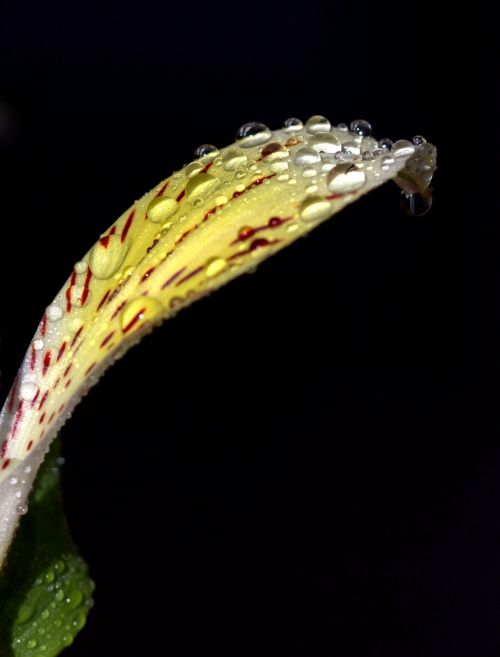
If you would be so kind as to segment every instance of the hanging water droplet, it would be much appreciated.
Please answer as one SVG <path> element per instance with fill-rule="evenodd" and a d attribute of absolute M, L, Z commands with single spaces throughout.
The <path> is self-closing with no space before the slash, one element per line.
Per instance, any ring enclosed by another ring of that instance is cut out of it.
<path fill-rule="evenodd" d="M 78 261 L 74 266 L 74 271 L 78 274 L 85 274 L 88 269 L 88 263 L 85 261 Z"/>
<path fill-rule="evenodd" d="M 420 135 L 417 135 L 413 137 L 413 143 L 416 145 L 422 145 L 426 143 L 427 142 L 426 138 Z"/>
<path fill-rule="evenodd" d="M 395 142 L 392 147 L 392 155 L 397 158 L 400 157 L 404 157 L 409 156 L 413 154 L 415 150 L 415 145 L 407 140 L 402 139 Z"/>
<path fill-rule="evenodd" d="M 341 149 L 341 145 L 340 141 L 337 136 L 332 133 L 327 132 L 323 133 L 320 133 L 312 137 L 309 141 L 309 146 L 315 150 L 320 153 L 333 153 L 337 152 Z"/>
<path fill-rule="evenodd" d="M 327 218 L 331 213 L 331 207 L 329 202 L 318 196 L 312 196 L 305 199 L 302 203 L 299 210 L 299 215 L 302 220 L 308 222 L 318 221 Z"/>
<path fill-rule="evenodd" d="M 342 147 L 342 151 L 345 153 L 352 155 L 359 155 L 360 153 L 360 146 L 354 142 L 352 141 L 347 141 L 343 143 Z"/>
<path fill-rule="evenodd" d="M 57 321 L 61 319 L 63 314 L 63 310 L 62 309 L 59 305 L 55 304 L 51 304 L 47 309 L 47 316 L 50 321 Z"/>
<path fill-rule="evenodd" d="M 363 187 L 366 181 L 366 174 L 363 170 L 359 169 L 354 165 L 345 163 L 346 164 L 339 164 L 327 174 L 327 186 L 330 192 L 338 194 L 342 194 L 356 191 Z"/>
<path fill-rule="evenodd" d="M 242 166 L 247 163 L 247 155 L 242 151 L 238 149 L 232 149 L 223 154 L 222 161 L 224 169 L 230 171 Z"/>
<path fill-rule="evenodd" d="M 206 162 L 211 161 L 216 158 L 219 153 L 217 147 L 211 144 L 203 144 L 198 147 L 194 152 L 193 159 L 196 160 L 201 159 Z"/>
<path fill-rule="evenodd" d="M 331 124 L 329 120 L 325 117 L 320 115 L 312 115 L 307 121 L 305 125 L 306 128 L 309 133 L 314 134 L 325 132 L 329 132 L 331 128 Z"/>
<path fill-rule="evenodd" d="M 432 194 L 424 195 L 416 192 L 408 194 L 404 192 L 401 193 L 400 202 L 401 206 L 405 213 L 411 216 L 423 216 L 432 208 Z"/>
<path fill-rule="evenodd" d="M 177 211 L 179 205 L 175 199 L 166 197 L 160 197 L 153 199 L 149 205 L 146 212 L 148 219 L 154 223 L 160 223 L 165 221 Z"/>
<path fill-rule="evenodd" d="M 303 147 L 298 150 L 295 154 L 294 161 L 294 165 L 302 167 L 309 166 L 319 164 L 321 160 L 319 153 L 313 148 L 307 147 Z"/>
<path fill-rule="evenodd" d="M 389 151 L 391 150 L 393 145 L 393 141 L 391 139 L 387 138 L 382 138 L 384 139 L 379 140 L 378 145 L 379 148 L 384 150 L 385 151 Z"/>
<path fill-rule="evenodd" d="M 269 128 L 264 124 L 257 122 L 249 122 L 240 127 L 241 128 L 237 131 L 236 138 L 240 146 L 244 148 L 251 148 L 262 144 L 266 142 L 271 138 L 272 134 Z"/>
<path fill-rule="evenodd" d="M 204 165 L 201 161 L 194 161 L 190 163 L 185 167 L 184 172 L 187 178 L 190 178 L 197 174 L 203 169 Z"/>
<path fill-rule="evenodd" d="M 207 197 L 220 186 L 221 182 L 218 178 L 208 173 L 200 173 L 188 181 L 185 191 L 186 195 L 186 198 L 190 204 L 194 205 Z"/>
<path fill-rule="evenodd" d="M 226 269 L 227 265 L 226 259 L 219 257 L 215 257 L 207 261 L 205 268 L 205 274 L 209 279 L 216 276 Z"/>
<path fill-rule="evenodd" d="M 120 236 L 116 235 L 107 235 L 99 240 L 92 249 L 89 256 L 89 265 L 93 275 L 98 279 L 108 279 L 118 271 L 126 255 L 129 246 L 127 242 L 122 242 Z"/>
<path fill-rule="evenodd" d="M 35 397 L 38 391 L 38 387 L 35 383 L 27 381 L 21 384 L 19 393 L 21 398 L 26 401 L 32 401 Z"/>
<path fill-rule="evenodd" d="M 126 334 L 134 332 L 139 328 L 143 326 L 146 322 L 150 321 L 162 313 L 164 309 L 160 301 L 153 297 L 141 296 L 129 302 L 122 311 L 120 317 L 120 323 L 122 332 Z"/>
<path fill-rule="evenodd" d="M 350 126 L 350 130 L 355 133 L 362 137 L 369 137 L 372 133 L 372 128 L 370 124 L 365 120 L 359 119 L 351 122 Z"/>
<path fill-rule="evenodd" d="M 296 132 L 302 130 L 304 126 L 301 120 L 297 118 L 289 118 L 284 121 L 283 126 L 286 132 Z"/>

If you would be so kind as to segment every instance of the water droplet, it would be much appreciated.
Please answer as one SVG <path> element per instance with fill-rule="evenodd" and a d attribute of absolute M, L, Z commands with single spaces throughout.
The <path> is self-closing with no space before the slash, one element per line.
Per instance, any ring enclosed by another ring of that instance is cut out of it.
<path fill-rule="evenodd" d="M 384 150 L 385 151 L 389 151 L 391 150 L 393 145 L 393 141 L 388 138 L 384 138 L 378 141 L 378 147 Z"/>
<path fill-rule="evenodd" d="M 311 178 L 317 175 L 317 173 L 316 169 L 312 168 L 307 168 L 303 170 L 302 175 L 303 178 Z"/>
<path fill-rule="evenodd" d="M 364 151 L 362 154 L 362 160 L 367 161 L 374 159 L 374 157 L 372 151 L 368 150 L 369 151 Z"/>
<path fill-rule="evenodd" d="M 56 592 L 55 596 L 55 600 L 59 602 L 62 601 L 65 595 L 63 590 L 61 589 L 60 589 Z"/>
<path fill-rule="evenodd" d="M 334 153 L 340 150 L 341 146 L 340 141 L 337 136 L 332 133 L 320 133 L 312 137 L 309 141 L 309 146 L 315 150 L 320 153 Z"/>
<path fill-rule="evenodd" d="M 426 138 L 421 135 L 417 135 L 413 137 L 413 143 L 416 145 L 422 145 L 426 143 L 427 142 Z"/>
<path fill-rule="evenodd" d="M 81 590 L 76 587 L 69 592 L 68 596 L 65 601 L 69 608 L 74 609 L 78 608 L 81 604 L 83 600 L 83 594 Z"/>
<path fill-rule="evenodd" d="M 425 196 L 419 193 L 408 193 L 402 192 L 400 202 L 401 202 L 401 206 L 405 213 L 411 216 L 423 216 L 432 208 L 432 198 L 431 194 Z"/>
<path fill-rule="evenodd" d="M 37 647 L 37 640 L 35 639 L 30 639 L 27 643 L 27 648 L 31 650 Z"/>
<path fill-rule="evenodd" d="M 31 473 L 32 469 L 32 467 L 28 465 L 27 464 L 24 468 L 24 473 L 28 474 Z"/>
<path fill-rule="evenodd" d="M 309 118 L 306 123 L 305 126 L 308 132 L 312 134 L 315 134 L 323 132 L 329 132 L 331 127 L 331 123 L 326 117 L 319 115 L 314 115 Z"/>
<path fill-rule="evenodd" d="M 12 475 L 9 479 L 10 486 L 11 485 L 17 485 L 19 480 L 18 479 L 17 477 L 13 476 Z"/>
<path fill-rule="evenodd" d="M 50 615 L 50 611 L 48 609 L 44 609 L 41 614 L 41 618 L 44 620 L 46 620 L 48 619 Z"/>
<path fill-rule="evenodd" d="M 342 151 L 345 153 L 352 155 L 359 155 L 360 153 L 360 146 L 353 141 L 347 141 L 343 143 L 342 147 Z"/>
<path fill-rule="evenodd" d="M 27 504 L 19 504 L 16 506 L 16 510 L 20 515 L 24 515 L 27 513 L 28 509 L 28 508 Z"/>
<path fill-rule="evenodd" d="M 54 582 L 55 578 L 55 576 L 54 572 L 50 570 L 45 575 L 45 581 L 50 584 L 50 583 Z"/>
<path fill-rule="evenodd" d="M 199 202 L 207 197 L 220 186 L 220 180 L 216 177 L 208 173 L 200 173 L 188 181 L 185 192 L 188 202 L 193 205 Z"/>
<path fill-rule="evenodd" d="M 166 197 L 159 197 L 152 200 L 147 209 L 147 218 L 154 223 L 161 223 L 165 221 L 175 213 L 178 208 L 178 204 L 175 199 Z"/>
<path fill-rule="evenodd" d="M 85 261 L 78 261 L 74 266 L 74 271 L 78 274 L 85 274 L 88 269 L 88 263 Z"/>
<path fill-rule="evenodd" d="M 197 160 L 201 159 L 206 162 L 211 161 L 218 156 L 219 152 L 216 146 L 209 144 L 203 144 L 198 147 L 194 152 L 193 159 Z"/>
<path fill-rule="evenodd" d="M 19 609 L 17 614 L 16 623 L 23 624 L 29 621 L 35 613 L 36 609 L 34 605 L 27 603 L 23 603 Z"/>
<path fill-rule="evenodd" d="M 358 134 L 359 136 L 366 137 L 370 136 L 372 133 L 372 128 L 370 124 L 365 120 L 359 119 L 351 122 L 350 126 L 350 130 Z"/>
<path fill-rule="evenodd" d="M 27 381 L 29 382 L 23 382 L 20 387 L 20 395 L 21 399 L 28 401 L 32 401 L 35 397 L 38 391 L 38 387 L 35 383 Z"/>
<path fill-rule="evenodd" d="M 197 174 L 203 169 L 204 165 L 202 162 L 198 161 L 194 161 L 190 163 L 185 167 L 184 172 L 187 178 L 190 178 Z"/>
<path fill-rule="evenodd" d="M 264 158 L 269 162 L 289 157 L 289 152 L 287 148 L 281 144 L 276 142 L 272 142 L 263 147 L 261 154 L 263 159 Z"/>
<path fill-rule="evenodd" d="M 397 158 L 400 157 L 404 157 L 409 156 L 413 154 L 415 150 L 415 145 L 407 140 L 402 139 L 397 141 L 393 144 L 392 151 L 393 156 Z"/>
<path fill-rule="evenodd" d="M 107 279 L 114 275 L 121 266 L 128 250 L 128 241 L 122 242 L 120 236 L 116 235 L 109 235 L 99 239 L 90 252 L 89 261 L 90 268 L 96 279 Z"/>
<path fill-rule="evenodd" d="M 247 156 L 244 152 L 239 149 L 231 149 L 225 153 L 222 158 L 223 168 L 228 171 L 234 170 L 243 165 L 247 162 Z"/>
<path fill-rule="evenodd" d="M 285 160 L 278 160 L 278 161 L 271 163 L 270 168 L 271 172 L 275 173 L 279 173 L 287 170 L 289 165 L 287 161 Z"/>
<path fill-rule="evenodd" d="M 327 174 L 327 186 L 330 192 L 335 193 L 342 194 L 359 190 L 366 183 L 366 173 L 352 164 L 345 163 L 337 166 Z"/>
<path fill-rule="evenodd" d="M 319 153 L 313 148 L 307 147 L 303 147 L 298 150 L 295 154 L 294 160 L 294 164 L 298 166 L 303 167 L 319 164 L 321 160 Z"/>
<path fill-rule="evenodd" d="M 304 200 L 300 206 L 299 215 L 302 220 L 308 222 L 318 221 L 329 217 L 331 213 L 331 207 L 328 201 L 318 196 L 311 196 Z"/>
<path fill-rule="evenodd" d="M 269 128 L 264 124 L 257 122 L 249 122 L 240 127 L 241 128 L 237 131 L 236 138 L 240 146 L 244 148 L 251 148 L 263 144 L 271 138 L 272 134 Z"/>
<path fill-rule="evenodd" d="M 227 265 L 227 261 L 221 257 L 215 257 L 207 261 L 205 269 L 205 274 L 209 279 L 216 276 L 226 269 Z"/>
<path fill-rule="evenodd" d="M 44 347 L 44 341 L 41 339 L 35 339 L 32 344 L 34 349 L 37 351 L 39 351 L 43 349 Z"/>
<path fill-rule="evenodd" d="M 297 118 L 289 118 L 284 121 L 283 126 L 286 132 L 296 132 L 302 130 L 304 126 L 301 120 Z"/>
<path fill-rule="evenodd" d="M 47 316 L 50 321 L 56 321 L 60 320 L 63 314 L 63 310 L 62 309 L 59 305 L 55 304 L 51 304 L 47 309 Z"/>
<path fill-rule="evenodd" d="M 381 159 L 381 166 L 382 170 L 386 171 L 390 169 L 390 168 L 394 163 L 394 158 L 390 155 L 383 155 Z"/>
<path fill-rule="evenodd" d="M 153 297 L 141 296 L 129 302 L 122 311 L 120 317 L 120 323 L 123 333 L 132 333 L 149 321 L 161 314 L 164 309 L 159 300 Z"/>

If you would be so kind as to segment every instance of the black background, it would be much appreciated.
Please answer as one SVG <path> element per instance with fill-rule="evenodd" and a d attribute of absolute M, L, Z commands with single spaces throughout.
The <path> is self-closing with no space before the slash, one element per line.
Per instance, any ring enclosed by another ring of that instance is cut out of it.
<path fill-rule="evenodd" d="M 230 3 L 228 7 L 134 3 L 3 3 L 0 27 L 1 251 L 0 360 L 4 398 L 44 308 L 89 245 L 135 198 L 189 159 L 199 143 L 229 144 L 240 124 L 255 119 L 277 128 L 287 116 L 327 115 L 334 123 L 366 117 L 377 135 L 398 138 L 422 134 L 439 147 L 434 207 L 425 218 L 409 218 L 399 211 L 398 189 L 387 184 L 247 276 L 182 312 L 118 362 L 78 408 L 64 432 L 66 505 L 72 531 L 97 581 L 95 610 L 67 656 L 175 654 L 336 656 L 497 655 L 499 650 L 500 532 L 495 357 L 489 349 L 496 321 L 477 320 L 480 305 L 490 296 L 487 287 L 477 294 L 475 272 L 494 270 L 473 249 L 470 205 L 477 165 L 463 166 L 463 143 L 479 161 L 479 141 L 466 130 L 479 125 L 477 75 L 466 75 L 480 60 L 472 46 L 475 16 L 439 15 L 437 6 L 364 3 L 284 5 Z M 485 108 L 481 126 L 493 118 Z"/>

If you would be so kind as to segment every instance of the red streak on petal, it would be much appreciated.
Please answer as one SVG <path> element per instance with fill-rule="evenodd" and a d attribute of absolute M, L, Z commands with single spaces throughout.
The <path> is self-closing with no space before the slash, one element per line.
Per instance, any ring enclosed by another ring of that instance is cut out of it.
<path fill-rule="evenodd" d="M 65 385 L 65 389 L 68 388 L 72 381 L 71 379 L 68 379 Z"/>
<path fill-rule="evenodd" d="M 185 189 L 184 188 L 179 194 L 176 199 L 177 202 L 180 202 L 185 195 Z"/>
<path fill-rule="evenodd" d="M 40 390 L 38 389 L 35 396 L 31 402 L 32 403 L 30 405 L 32 409 L 34 407 L 39 396 Z"/>
<path fill-rule="evenodd" d="M 34 370 L 36 363 L 37 354 L 35 349 L 34 348 L 33 344 L 31 347 L 30 360 L 30 369 L 33 370 Z"/>
<path fill-rule="evenodd" d="M 113 336 L 115 332 L 114 330 L 113 330 L 104 338 L 100 345 L 100 348 L 103 348 L 110 340 Z"/>
<path fill-rule="evenodd" d="M 62 404 L 61 405 L 58 410 L 58 413 L 61 413 L 63 410 L 65 405 L 64 403 Z"/>
<path fill-rule="evenodd" d="M 155 268 L 156 267 L 152 267 L 144 273 L 140 281 L 141 284 L 143 282 L 154 272 Z"/>
<path fill-rule="evenodd" d="M 96 310 L 99 311 L 106 301 L 111 291 L 112 290 L 108 289 L 102 298 L 98 305 Z"/>
<path fill-rule="evenodd" d="M 72 307 L 71 300 L 71 286 L 69 286 L 66 291 L 66 295 L 65 293 L 66 299 L 66 309 L 67 313 L 70 313 Z"/>
<path fill-rule="evenodd" d="M 50 424 L 54 418 L 55 416 L 55 411 L 54 411 L 49 418 L 48 423 Z"/>
<path fill-rule="evenodd" d="M 49 392 L 47 389 L 43 396 L 38 407 L 38 411 L 40 411 L 42 408 L 49 394 Z"/>
<path fill-rule="evenodd" d="M 55 383 L 54 388 L 55 389 L 57 388 L 60 381 L 61 377 L 58 377 Z"/>
<path fill-rule="evenodd" d="M 71 345 L 70 343 L 70 348 L 73 348 L 74 345 L 81 334 L 81 333 L 83 330 L 83 324 L 78 330 L 72 340 Z"/>
<path fill-rule="evenodd" d="M 40 424 L 42 424 L 43 423 L 45 419 L 46 414 L 45 412 L 40 416 L 39 423 Z"/>
<path fill-rule="evenodd" d="M 85 375 L 87 375 L 92 371 L 96 364 L 96 361 L 89 366 L 85 372 Z"/>
<path fill-rule="evenodd" d="M 10 459 L 6 459 L 2 466 L 2 470 L 6 469 L 10 464 Z"/>
<path fill-rule="evenodd" d="M 30 451 L 33 446 L 33 440 L 30 440 L 27 446 L 26 450 L 29 451 Z M 40 438 L 42 437 L 41 435 Z"/>
<path fill-rule="evenodd" d="M 325 197 L 326 200 L 332 200 L 340 198 L 346 194 L 335 193 Z"/>
<path fill-rule="evenodd" d="M 20 400 L 18 406 L 14 420 L 13 426 L 12 429 L 12 437 L 14 437 L 17 431 L 23 412 L 23 406 L 24 400 Z"/>
<path fill-rule="evenodd" d="M 180 285 L 186 281 L 187 280 L 194 276 L 204 269 L 204 267 L 200 266 L 182 278 L 176 283 L 176 287 Z"/>
<path fill-rule="evenodd" d="M 70 363 L 67 367 L 63 374 L 63 378 L 65 378 L 69 373 L 72 367 L 72 363 Z"/>
<path fill-rule="evenodd" d="M 45 354 L 43 362 L 42 376 L 44 376 L 46 373 L 50 365 L 51 361 L 51 352 L 47 351 Z"/>
<path fill-rule="evenodd" d="M 76 283 L 76 279 L 77 275 L 75 270 L 73 270 L 71 275 L 70 282 L 70 286 L 75 284 Z"/>
<path fill-rule="evenodd" d="M 90 268 L 87 271 L 87 272 L 84 284 L 84 288 L 81 301 L 81 302 L 83 306 L 86 302 L 89 294 L 89 288 L 92 275 Z"/>
<path fill-rule="evenodd" d="M 110 237 L 111 236 L 107 235 L 101 238 L 100 237 L 99 243 L 105 248 L 107 248 L 109 244 L 110 238 Z"/>
<path fill-rule="evenodd" d="M 59 361 L 62 357 L 66 348 L 67 343 L 68 342 L 64 341 L 61 346 L 59 350 L 57 358 L 57 362 L 59 362 Z"/>
<path fill-rule="evenodd" d="M 166 288 L 169 285 L 187 268 L 184 267 L 176 272 L 165 281 L 161 288 L 162 289 Z"/>
<path fill-rule="evenodd" d="M 200 173 L 205 173 L 210 169 L 213 164 L 213 160 L 212 162 L 208 163 L 201 171 Z"/>
<path fill-rule="evenodd" d="M 126 300 L 125 300 L 116 308 L 112 316 L 111 315 L 111 319 L 114 319 L 119 313 L 122 310 L 126 303 Z"/>
<path fill-rule="evenodd" d="M 128 233 L 134 217 L 135 212 L 134 208 L 129 215 L 127 219 L 121 235 L 120 239 L 122 243 L 124 242 Z"/>
<path fill-rule="evenodd" d="M 44 337 L 46 333 L 47 321 L 47 316 L 45 312 L 41 319 L 40 332 L 42 337 Z"/>
<path fill-rule="evenodd" d="M 167 188 L 169 183 L 169 181 L 168 181 L 164 183 L 164 184 L 157 193 L 155 197 L 159 197 L 162 196 L 162 195 Z"/>

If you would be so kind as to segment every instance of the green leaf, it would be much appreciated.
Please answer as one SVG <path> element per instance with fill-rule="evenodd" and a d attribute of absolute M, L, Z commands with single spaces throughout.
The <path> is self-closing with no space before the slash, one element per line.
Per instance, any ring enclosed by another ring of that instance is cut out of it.
<path fill-rule="evenodd" d="M 40 470 L 29 501 L 29 512 L 23 517 L 4 572 L 0 580 L 0 657 L 55 657 L 70 643 L 85 624 L 88 613 L 93 604 L 92 595 L 94 585 L 88 574 L 88 570 L 70 535 L 64 514 L 61 491 L 60 458 L 60 440 L 55 440 Z"/>

